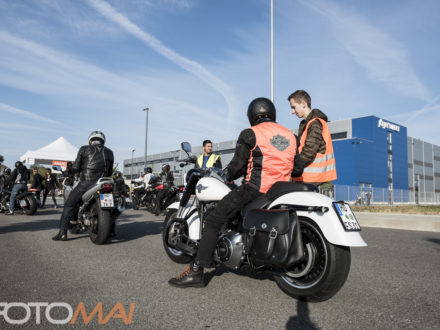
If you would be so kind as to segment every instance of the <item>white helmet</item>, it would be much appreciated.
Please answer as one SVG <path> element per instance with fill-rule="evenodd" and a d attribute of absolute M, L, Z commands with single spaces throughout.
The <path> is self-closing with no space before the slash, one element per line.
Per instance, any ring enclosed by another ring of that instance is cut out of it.
<path fill-rule="evenodd" d="M 90 145 L 93 140 L 101 140 L 102 144 L 105 144 L 105 135 L 100 131 L 93 131 L 89 136 L 88 140 Z"/>

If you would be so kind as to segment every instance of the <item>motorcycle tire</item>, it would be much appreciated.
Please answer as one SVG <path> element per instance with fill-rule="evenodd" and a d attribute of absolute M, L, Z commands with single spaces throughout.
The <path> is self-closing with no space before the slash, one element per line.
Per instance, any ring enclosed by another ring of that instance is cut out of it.
<path fill-rule="evenodd" d="M 139 206 L 137 198 L 138 197 L 132 196 L 131 200 L 132 202 L 132 207 L 134 210 L 138 210 L 139 208 Z"/>
<path fill-rule="evenodd" d="M 192 258 L 192 257 L 187 255 L 180 251 L 172 248 L 167 244 L 169 229 L 171 220 L 175 218 L 177 214 L 177 210 L 169 210 L 165 219 L 163 228 L 162 237 L 164 247 L 165 251 L 170 259 L 175 262 L 181 264 L 187 264 L 191 262 Z"/>
<path fill-rule="evenodd" d="M 305 256 L 304 260 L 299 264 L 292 266 L 283 276 L 275 276 L 275 280 L 278 286 L 286 293 L 292 297 L 302 301 L 313 302 L 320 302 L 328 300 L 336 294 L 343 286 L 349 274 L 351 262 L 350 247 L 333 245 L 326 240 L 319 227 L 315 222 L 310 219 L 303 217 L 299 217 L 302 237 L 304 246 Z"/>
<path fill-rule="evenodd" d="M 99 245 L 104 244 L 108 239 L 110 235 L 112 224 L 111 210 L 103 210 L 98 206 L 96 201 L 91 207 L 91 211 L 94 217 L 96 217 L 97 223 L 97 230 L 90 230 L 89 233 L 90 238 L 93 243 Z"/>
<path fill-rule="evenodd" d="M 25 213 L 25 214 L 30 216 L 35 214 L 37 210 L 37 202 L 34 196 L 33 195 L 29 195 L 24 198 L 24 199 L 26 203 L 26 207 L 24 208 L 23 209 Z"/>

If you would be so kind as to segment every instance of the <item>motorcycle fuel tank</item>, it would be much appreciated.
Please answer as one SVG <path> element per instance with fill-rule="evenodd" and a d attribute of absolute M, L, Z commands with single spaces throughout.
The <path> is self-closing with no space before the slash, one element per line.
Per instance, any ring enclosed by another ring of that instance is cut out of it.
<path fill-rule="evenodd" d="M 207 202 L 214 201 L 219 201 L 227 194 L 232 190 L 218 179 L 210 177 L 204 177 L 199 180 L 196 186 L 196 194 L 197 198 L 201 201 Z"/>

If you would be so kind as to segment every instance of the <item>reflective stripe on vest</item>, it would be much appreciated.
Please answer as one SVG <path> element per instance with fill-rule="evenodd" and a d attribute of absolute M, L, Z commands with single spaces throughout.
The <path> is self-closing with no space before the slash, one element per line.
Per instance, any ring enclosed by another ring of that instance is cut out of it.
<path fill-rule="evenodd" d="M 324 155 L 318 152 L 313 162 L 306 167 L 301 177 L 293 178 L 293 181 L 316 183 L 317 182 L 329 182 L 337 179 L 336 167 L 333 148 L 332 143 L 330 132 L 327 123 L 323 119 L 319 118 L 312 118 L 307 124 L 301 137 L 299 149 L 300 154 L 303 148 L 304 148 L 308 130 L 310 124 L 315 120 L 319 120 L 322 125 L 322 135 L 324 140 L 326 144 L 326 150 Z"/>
<path fill-rule="evenodd" d="M 213 167 L 214 167 L 215 162 L 216 163 L 220 156 L 216 155 L 213 152 L 209 157 L 206 163 L 206 168 Z M 203 166 L 204 154 L 201 154 L 198 159 L 198 164 L 200 168 Z"/>
<path fill-rule="evenodd" d="M 275 182 L 282 181 L 290 181 L 292 171 L 297 147 L 296 139 L 294 134 L 286 128 L 274 122 L 264 122 L 250 128 L 255 132 L 256 140 L 256 145 L 251 151 L 250 157 L 248 161 L 247 176 L 246 174 L 245 182 L 258 188 L 261 193 L 266 193 Z"/>

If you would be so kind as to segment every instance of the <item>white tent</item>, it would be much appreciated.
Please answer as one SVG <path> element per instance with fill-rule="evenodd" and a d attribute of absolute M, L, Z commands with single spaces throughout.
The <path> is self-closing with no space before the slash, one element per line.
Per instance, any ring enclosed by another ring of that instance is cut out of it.
<path fill-rule="evenodd" d="M 44 161 L 45 165 L 52 161 L 52 165 L 63 165 L 62 163 L 69 161 L 74 161 L 77 155 L 78 149 L 63 137 L 59 137 L 58 139 L 47 145 L 39 149 L 35 150 L 28 150 L 25 154 L 20 157 L 20 161 L 21 161 L 28 165 L 34 165 L 37 159 L 39 162 Z M 56 160 L 60 162 L 60 164 L 55 164 Z"/>

